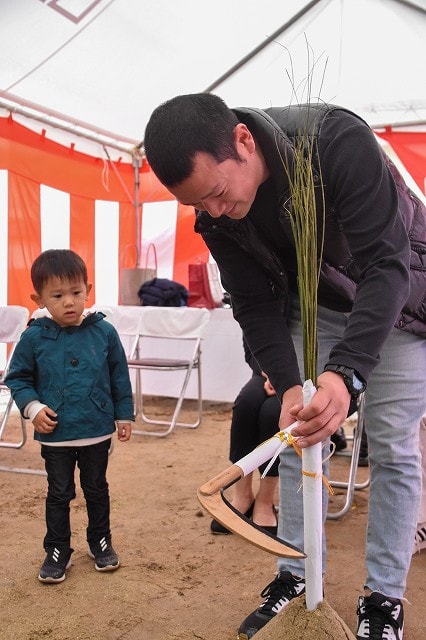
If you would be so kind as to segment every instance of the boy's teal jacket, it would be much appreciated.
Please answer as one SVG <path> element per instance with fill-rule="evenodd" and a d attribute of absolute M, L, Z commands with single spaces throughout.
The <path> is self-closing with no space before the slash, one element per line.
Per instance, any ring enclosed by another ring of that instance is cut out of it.
<path fill-rule="evenodd" d="M 115 420 L 134 420 L 132 391 L 126 357 L 119 335 L 113 326 L 105 320 L 103 313 L 92 313 L 86 317 L 79 326 L 61 327 L 50 318 L 41 318 L 30 321 L 28 328 L 24 331 L 15 349 L 6 382 L 21 413 L 30 401 L 37 400 L 57 412 L 58 423 L 52 434 L 34 434 L 35 439 L 48 443 L 103 436 L 115 431 Z"/>

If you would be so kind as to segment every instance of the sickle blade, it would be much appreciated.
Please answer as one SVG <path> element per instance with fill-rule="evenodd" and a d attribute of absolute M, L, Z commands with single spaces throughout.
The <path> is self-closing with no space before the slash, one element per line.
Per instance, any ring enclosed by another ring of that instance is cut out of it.
<path fill-rule="evenodd" d="M 232 508 L 232 505 L 225 499 L 221 490 L 219 490 L 211 494 L 203 492 L 203 486 L 197 490 L 197 496 L 200 503 L 210 515 L 224 526 L 234 533 L 245 539 L 252 544 L 263 550 L 280 557 L 297 558 L 299 559 L 307 557 L 301 550 L 276 537 L 259 527 L 240 513 Z"/>

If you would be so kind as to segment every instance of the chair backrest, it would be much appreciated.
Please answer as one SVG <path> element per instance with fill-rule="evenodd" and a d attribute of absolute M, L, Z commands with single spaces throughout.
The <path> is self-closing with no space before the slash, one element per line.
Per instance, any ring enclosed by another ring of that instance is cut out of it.
<path fill-rule="evenodd" d="M 109 322 L 114 326 L 114 321 L 115 321 L 113 308 L 109 306 L 95 306 L 90 309 L 90 312 L 100 312 L 104 314 L 105 316 L 105 320 Z"/>
<path fill-rule="evenodd" d="M 138 323 L 138 329 L 128 352 L 129 360 L 137 359 L 141 356 L 145 358 L 165 358 L 186 357 L 192 362 L 197 355 L 201 341 L 210 318 L 210 312 L 204 308 L 178 307 L 161 307 L 147 306 L 141 308 Z"/>
<path fill-rule="evenodd" d="M 51 318 L 51 315 L 47 308 L 43 307 L 44 308 L 38 308 L 34 310 L 31 314 L 31 319 L 35 319 L 42 318 L 46 317 Z"/>
<path fill-rule="evenodd" d="M 0 367 L 0 377 L 2 381 L 6 375 L 14 348 L 27 324 L 29 316 L 29 311 L 26 307 L 10 305 L 11 306 L 0 307 L 0 344 L 2 344 L 2 349 Z M 11 346 L 7 355 L 7 346 Z"/>
<path fill-rule="evenodd" d="M 153 337 L 183 339 L 191 339 L 202 338 L 210 318 L 210 313 L 206 308 L 180 307 L 147 307 L 141 307 L 138 332 L 140 336 Z"/>
<path fill-rule="evenodd" d="M 5 343 L 15 343 L 18 341 L 21 334 L 25 328 L 29 317 L 29 311 L 26 307 L 10 305 L 11 306 L 0 307 L 0 342 Z"/>

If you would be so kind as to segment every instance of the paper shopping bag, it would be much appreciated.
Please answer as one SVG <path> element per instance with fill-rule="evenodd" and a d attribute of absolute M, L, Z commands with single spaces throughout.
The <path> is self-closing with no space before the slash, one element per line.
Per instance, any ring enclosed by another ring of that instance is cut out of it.
<path fill-rule="evenodd" d="M 138 292 L 142 284 L 147 281 L 151 280 L 157 276 L 157 257 L 155 245 L 151 243 L 148 247 L 146 256 L 145 267 L 126 268 L 120 269 L 120 285 L 119 289 L 120 297 L 120 304 L 125 305 L 139 306 L 141 304 Z M 151 259 L 153 267 L 147 267 Z"/>

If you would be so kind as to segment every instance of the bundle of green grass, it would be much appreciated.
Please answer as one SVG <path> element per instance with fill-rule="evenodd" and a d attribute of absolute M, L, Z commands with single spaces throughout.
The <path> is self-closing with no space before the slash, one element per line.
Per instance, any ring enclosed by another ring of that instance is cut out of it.
<path fill-rule="evenodd" d="M 326 601 L 320 602 L 316 609 L 310 612 L 306 608 L 305 595 L 294 599 L 285 607 L 264 627 L 256 633 L 256 640 L 355 640 L 355 637 L 344 622 L 330 606 Z"/>

